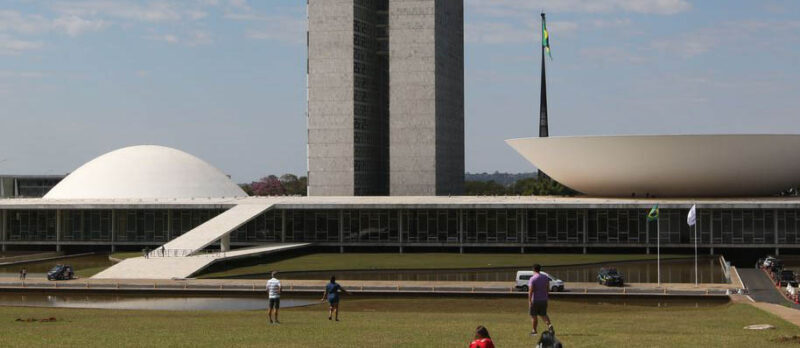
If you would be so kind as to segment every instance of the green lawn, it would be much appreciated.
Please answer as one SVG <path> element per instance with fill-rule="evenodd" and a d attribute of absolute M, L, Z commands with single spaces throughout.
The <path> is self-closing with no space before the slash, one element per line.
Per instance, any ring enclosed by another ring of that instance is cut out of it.
<path fill-rule="evenodd" d="M 536 263 L 548 266 L 575 264 L 609 262 L 636 260 L 655 259 L 657 255 L 635 254 L 515 254 L 511 253 L 497 254 L 419 253 L 317 253 L 248 266 L 225 268 L 225 265 L 217 266 L 199 277 L 204 278 L 210 278 L 265 273 L 275 270 L 285 271 L 334 270 L 351 269 L 355 270 L 372 269 L 423 269 L 456 268 L 529 267 Z M 680 255 L 662 255 L 662 258 L 683 258 L 692 256 Z"/>
<path fill-rule="evenodd" d="M 524 299 L 439 299 L 429 298 L 407 299 L 360 299 L 349 295 L 342 302 L 341 322 L 328 322 L 326 309 L 322 305 L 281 310 L 282 325 L 267 325 L 264 311 L 242 311 L 236 312 L 95 310 L 0 307 L 0 333 L 5 347 L 60 346 L 85 347 L 199 346 L 218 347 L 254 346 L 299 347 L 467 347 L 475 326 L 484 325 L 489 329 L 497 347 L 533 347 L 534 339 L 528 336 L 529 326 Z M 777 345 L 776 339 L 800 334 L 800 329 L 772 315 L 745 304 L 727 304 L 708 307 L 650 307 L 553 301 L 549 308 L 558 336 L 567 347 L 760 347 Z M 741 329 L 747 325 L 761 323 L 773 324 L 777 330 L 755 331 Z M 56 317 L 58 322 L 15 322 L 17 318 L 43 318 Z"/>
<path fill-rule="evenodd" d="M 140 250 L 135 252 L 119 252 L 113 253 L 109 256 L 118 259 L 124 259 L 143 256 L 143 254 Z"/>

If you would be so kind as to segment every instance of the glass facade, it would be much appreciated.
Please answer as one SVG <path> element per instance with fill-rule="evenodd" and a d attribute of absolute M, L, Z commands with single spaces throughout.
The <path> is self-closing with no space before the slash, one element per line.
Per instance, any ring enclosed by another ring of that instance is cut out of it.
<path fill-rule="evenodd" d="M 656 244 L 659 227 L 662 246 L 688 246 L 694 244 L 693 231 L 685 222 L 687 209 L 661 209 L 659 222 L 647 222 L 648 209 L 584 209 L 562 208 L 532 209 L 494 209 L 274 209 L 264 213 L 232 232 L 231 242 L 238 245 L 277 242 L 311 242 L 329 245 L 411 245 L 426 246 L 490 245 L 503 246 L 530 245 L 643 247 Z M 36 242 L 55 243 L 86 242 L 130 244 L 163 243 L 184 233 L 220 214 L 224 209 L 146 209 L 126 210 L 92 209 L 60 210 L 60 217 L 55 210 L 17 210 L 3 210 L 2 238 L 3 242 Z M 800 246 L 800 209 L 698 209 L 698 239 L 702 246 Z"/>

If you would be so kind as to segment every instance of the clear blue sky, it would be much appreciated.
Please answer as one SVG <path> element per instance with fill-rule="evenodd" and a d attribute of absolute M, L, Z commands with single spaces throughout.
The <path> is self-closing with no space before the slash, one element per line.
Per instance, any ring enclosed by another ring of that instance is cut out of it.
<path fill-rule="evenodd" d="M 56 1 L 0 0 L 0 173 L 54 174 L 68 172 L 99 154 L 128 145 L 149 143 L 176 147 L 207 160 L 243 183 L 270 173 L 306 172 L 305 69 L 305 0 L 234 1 L 222 0 L 171 1 L 87 0 Z M 582 0 L 465 0 L 466 164 L 467 171 L 529 171 L 534 168 L 503 143 L 504 139 L 537 135 L 539 67 L 539 11 L 548 12 L 553 60 L 549 61 L 548 74 L 551 135 L 733 133 L 800 133 L 800 1 Z"/>

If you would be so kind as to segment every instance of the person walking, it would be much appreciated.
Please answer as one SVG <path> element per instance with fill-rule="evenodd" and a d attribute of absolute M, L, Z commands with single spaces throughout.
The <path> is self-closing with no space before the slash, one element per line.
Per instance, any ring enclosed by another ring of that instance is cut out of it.
<path fill-rule="evenodd" d="M 162 245 L 160 249 L 161 255 L 161 257 L 166 257 L 166 250 L 164 246 Z"/>
<path fill-rule="evenodd" d="M 269 306 L 268 313 L 270 324 L 273 324 L 273 310 L 274 312 L 274 322 L 280 324 L 278 317 L 278 313 L 280 306 L 280 296 L 282 289 L 280 281 L 276 278 L 278 271 L 271 271 L 271 279 L 267 280 L 266 287 L 269 294 Z"/>
<path fill-rule="evenodd" d="M 474 335 L 474 339 L 468 348 L 495 348 L 489 334 L 488 330 L 483 326 L 478 326 Z"/>
<path fill-rule="evenodd" d="M 339 321 L 338 317 L 339 311 L 340 292 L 343 293 L 347 293 L 347 291 L 338 284 L 336 280 L 335 276 L 332 276 L 329 283 L 327 284 L 321 301 L 323 302 L 327 299 L 329 306 L 329 315 L 328 319 L 331 320 L 335 315 L 335 320 Z"/>
<path fill-rule="evenodd" d="M 548 326 L 549 331 L 554 332 L 549 316 L 547 314 L 548 297 L 549 287 L 549 279 L 547 276 L 540 274 L 541 268 L 541 264 L 534 264 L 534 275 L 529 279 L 528 288 L 528 292 L 529 314 L 532 320 L 532 327 L 531 336 L 537 336 L 537 331 L 538 317 L 542 317 L 542 318 Z"/>
<path fill-rule="evenodd" d="M 21 271 L 21 276 L 22 280 L 25 280 L 27 276 L 27 271 L 24 267 Z"/>

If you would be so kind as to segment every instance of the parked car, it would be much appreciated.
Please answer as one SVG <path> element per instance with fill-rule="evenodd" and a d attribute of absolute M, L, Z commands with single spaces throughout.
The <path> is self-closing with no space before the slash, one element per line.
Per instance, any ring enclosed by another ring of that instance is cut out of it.
<path fill-rule="evenodd" d="M 528 283 L 529 279 L 533 276 L 534 271 L 518 271 L 515 278 L 515 288 L 519 290 L 527 292 L 528 290 Z M 540 274 L 546 276 L 550 281 L 550 292 L 557 292 L 564 291 L 565 287 L 563 281 L 545 272 L 540 272 Z"/>
<path fill-rule="evenodd" d="M 69 265 L 65 265 L 59 264 L 54 266 L 51 270 L 47 272 L 47 279 L 52 281 L 53 280 L 67 280 L 74 279 L 74 273 L 73 268 Z"/>
<path fill-rule="evenodd" d="M 607 286 L 624 286 L 624 278 L 622 274 L 618 272 L 615 268 L 601 268 L 598 274 L 597 279 L 599 284 Z"/>
<path fill-rule="evenodd" d="M 796 280 L 795 272 L 791 270 L 782 270 L 780 273 L 780 286 L 786 286 L 789 282 L 794 281 Z"/>

